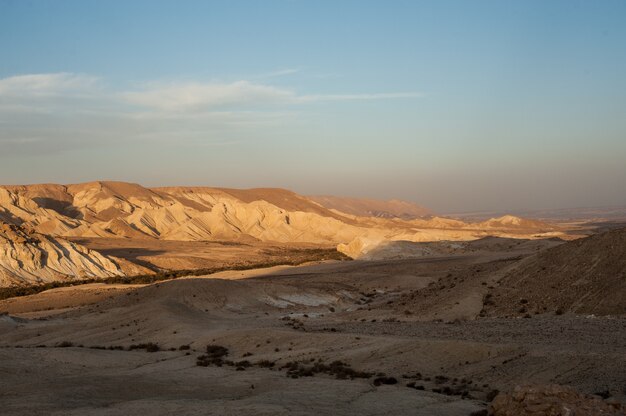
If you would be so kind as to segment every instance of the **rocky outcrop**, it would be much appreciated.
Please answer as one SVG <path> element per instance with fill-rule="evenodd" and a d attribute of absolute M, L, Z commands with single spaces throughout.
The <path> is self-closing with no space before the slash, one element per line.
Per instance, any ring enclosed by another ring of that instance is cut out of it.
<path fill-rule="evenodd" d="M 606 402 L 599 397 L 582 394 L 569 387 L 557 385 L 549 385 L 547 386 L 519 386 L 509 393 L 500 393 L 492 402 L 489 408 L 488 414 L 494 416 L 594 416 L 601 415 L 622 416 L 626 414 L 626 410 L 619 402 Z"/>
<path fill-rule="evenodd" d="M 87 278 L 101 278 L 121 275 L 124 273 L 115 262 L 97 252 L 63 239 L 47 236 L 34 232 L 29 232 L 25 228 L 12 224 L 0 223 L 0 287 L 19 284 L 25 284 L 42 283 L 54 281 Z"/>

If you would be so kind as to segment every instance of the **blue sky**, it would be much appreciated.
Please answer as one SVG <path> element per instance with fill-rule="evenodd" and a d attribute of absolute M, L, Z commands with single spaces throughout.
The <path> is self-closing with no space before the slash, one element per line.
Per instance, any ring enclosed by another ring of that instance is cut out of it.
<path fill-rule="evenodd" d="M 622 1 L 205 1 L 0 1 L 0 183 L 77 182 L 98 179 L 126 180 L 148 185 L 203 185 L 241 187 L 286 187 L 305 194 L 327 194 L 412 200 L 442 212 L 470 210 L 508 210 L 626 204 L 626 2 Z"/>

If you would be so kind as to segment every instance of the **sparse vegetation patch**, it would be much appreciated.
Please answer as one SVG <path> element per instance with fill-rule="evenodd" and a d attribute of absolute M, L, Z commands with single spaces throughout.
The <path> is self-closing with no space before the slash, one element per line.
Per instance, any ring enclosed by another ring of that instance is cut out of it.
<path fill-rule="evenodd" d="M 293 249 L 274 259 L 262 262 L 249 262 L 218 267 L 208 268 L 158 271 L 152 274 L 143 274 L 131 276 L 117 276 L 106 278 L 86 278 L 70 281 L 59 281 L 42 284 L 4 287 L 0 288 L 0 300 L 16 297 L 33 295 L 51 289 L 95 283 L 116 284 L 148 284 L 160 281 L 192 276 L 202 276 L 230 270 L 246 270 L 286 265 L 296 266 L 307 262 L 333 260 L 348 261 L 352 259 L 335 249 L 315 248 L 311 249 Z"/>

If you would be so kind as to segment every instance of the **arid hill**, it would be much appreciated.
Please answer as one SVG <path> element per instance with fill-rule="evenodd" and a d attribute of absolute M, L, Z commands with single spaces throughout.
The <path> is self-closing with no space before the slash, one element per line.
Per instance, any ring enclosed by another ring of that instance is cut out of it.
<path fill-rule="evenodd" d="M 422 217 L 432 215 L 432 211 L 414 203 L 398 200 L 390 200 L 386 201 L 380 200 L 361 198 L 352 198 L 333 196 L 311 196 L 309 198 L 326 208 L 361 217 L 398 218 L 408 220 Z"/>
<path fill-rule="evenodd" d="M 21 227 L 0 222 L 0 287 L 13 284 L 28 283 L 41 283 L 79 278 L 116 276 L 124 274 L 120 266 L 109 258 L 97 252 L 66 240 L 27 231 Z"/>
<path fill-rule="evenodd" d="M 71 237 L 113 237 L 195 241 L 202 240 L 234 240 L 248 236 L 264 241 L 274 241 L 331 243 L 362 233 L 353 222 L 330 211 L 289 191 L 268 189 L 247 191 L 181 187 L 175 188 L 147 189 L 135 184 L 116 182 L 95 182 L 77 185 L 43 185 L 0 187 L 0 217 L 6 221 L 20 224 L 26 223 L 41 233 Z"/>
<path fill-rule="evenodd" d="M 345 251 L 349 255 L 359 256 L 362 247 L 373 247 L 381 242 L 389 240 L 424 241 L 455 240 L 471 240 L 491 235 L 535 238 L 560 235 L 560 229 L 548 224 L 511 217 L 505 217 L 486 223 L 470 223 L 444 218 L 417 219 L 409 221 L 393 218 L 360 217 L 325 208 L 313 200 L 283 189 L 259 189 L 241 190 L 201 187 L 144 188 L 140 185 L 120 182 L 93 182 L 75 185 L 37 185 L 0 187 L 0 219 L 18 225 L 25 224 L 43 234 L 66 237 L 152 239 L 186 241 L 213 241 L 217 240 L 238 241 L 242 239 L 287 243 L 311 243 L 333 246 L 340 244 L 352 244 L 352 249 Z"/>
<path fill-rule="evenodd" d="M 550 224 L 508 216 L 479 223 L 470 223 L 443 217 L 408 219 L 358 216 L 327 208 L 308 198 L 287 190 L 269 188 L 244 190 L 202 187 L 145 188 L 137 184 L 118 182 L 92 182 L 73 185 L 46 184 L 22 186 L 0 186 L 0 220 L 60 240 L 66 239 L 96 250 L 106 249 L 106 254 L 127 259 L 145 272 L 144 266 L 153 269 L 194 269 L 206 267 L 224 267 L 230 264 L 255 261 L 275 263 L 278 259 L 272 254 L 297 245 L 333 248 L 352 258 L 367 258 L 369 252 L 394 241 L 419 242 L 452 241 L 470 241 L 490 236 L 530 239 L 563 236 L 562 230 Z M 198 243 L 203 247 L 187 247 L 184 252 L 164 252 L 167 243 L 181 242 Z M 418 213 L 419 208 L 392 201 L 383 205 L 395 208 L 393 212 Z M 229 251 L 219 248 L 219 256 L 207 243 L 237 243 L 240 248 Z M 20 270 L 16 265 L 10 272 L 33 284 L 42 280 Z M 410 257 L 416 254 L 398 249 L 394 257 Z M 65 275 L 83 276 L 82 270 L 77 269 Z M 126 240 L 117 250 L 114 240 Z M 46 279 L 55 279 L 54 274 L 48 274 Z M 4 259 L 5 264 L 12 264 L 9 259 Z M 109 273 L 114 269 L 104 267 Z"/>
<path fill-rule="evenodd" d="M 626 313 L 626 227 L 573 241 L 542 251 L 520 262 L 500 280 L 498 285 L 490 294 L 485 309 L 489 315 L 520 315 L 549 312 L 606 315 L 618 315 Z"/>
<path fill-rule="evenodd" d="M 505 215 L 498 218 L 492 218 L 483 222 L 476 224 L 477 228 L 484 229 L 488 229 L 492 228 L 497 229 L 519 229 L 523 230 L 532 229 L 543 231 L 551 231 L 555 230 L 555 227 L 551 225 L 541 221 L 534 220 L 516 217 L 511 215 Z"/>

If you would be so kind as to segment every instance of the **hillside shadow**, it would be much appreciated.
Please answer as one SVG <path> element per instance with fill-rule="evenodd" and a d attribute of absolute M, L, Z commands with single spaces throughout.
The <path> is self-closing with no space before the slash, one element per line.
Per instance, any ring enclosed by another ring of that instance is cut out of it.
<path fill-rule="evenodd" d="M 75 219 L 83 219 L 83 214 L 75 207 L 69 202 L 65 201 L 57 200 L 53 198 L 39 197 L 32 198 L 40 207 L 53 210 L 59 214 L 65 216 Z"/>
<path fill-rule="evenodd" d="M 164 250 L 153 250 L 140 247 L 126 247 L 124 248 L 99 248 L 95 250 L 106 256 L 111 256 L 123 259 L 157 272 L 162 270 L 148 261 L 139 258 L 139 257 L 150 256 L 159 256 L 168 252 Z"/>

